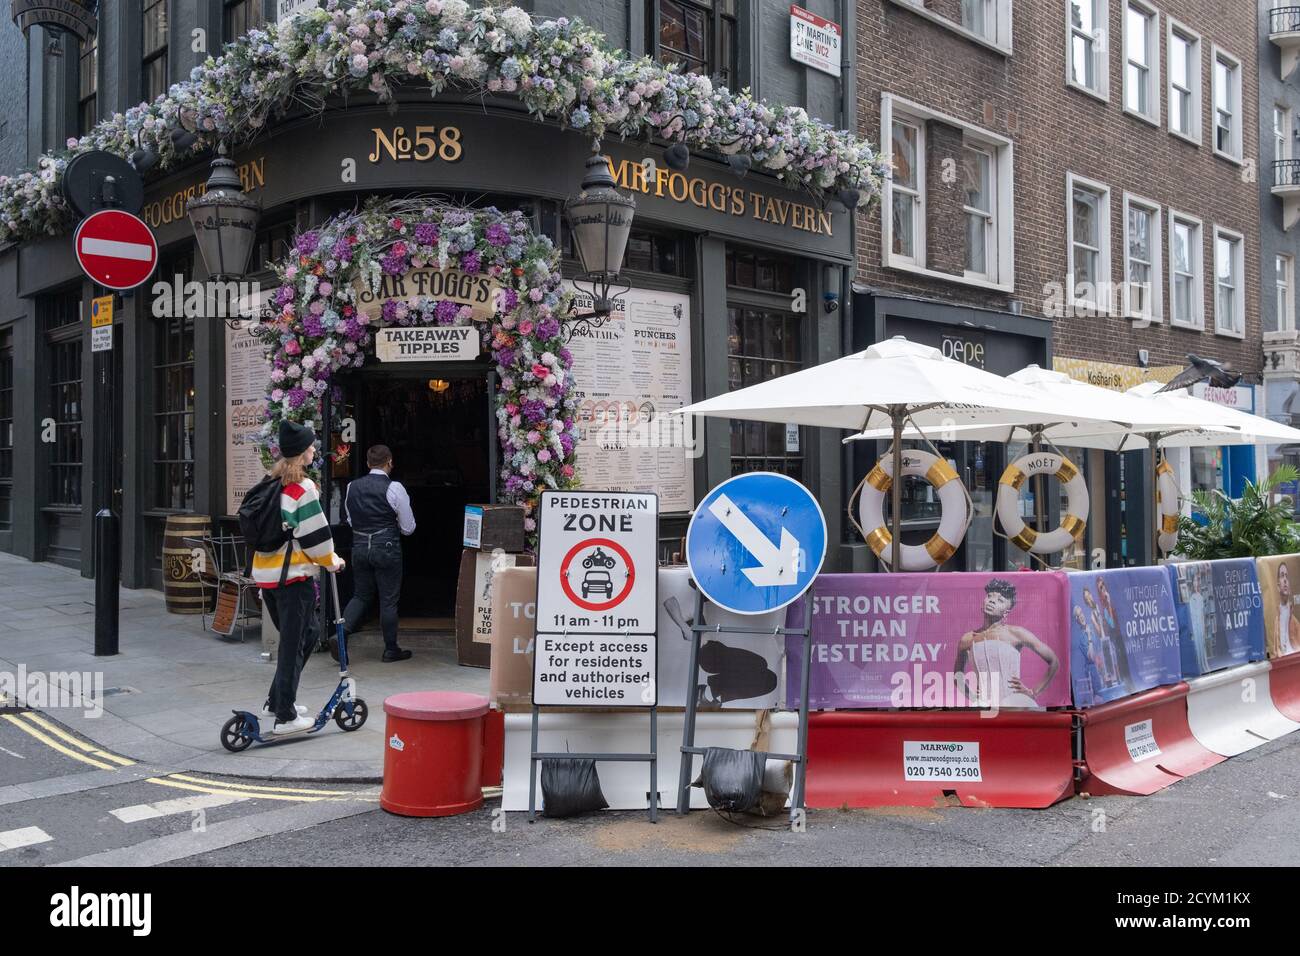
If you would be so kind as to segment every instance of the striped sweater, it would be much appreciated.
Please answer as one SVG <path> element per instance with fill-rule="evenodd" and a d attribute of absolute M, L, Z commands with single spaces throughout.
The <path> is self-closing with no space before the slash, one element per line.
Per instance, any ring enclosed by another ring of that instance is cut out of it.
<path fill-rule="evenodd" d="M 293 530 L 293 540 L 273 552 L 255 551 L 252 566 L 252 577 L 260 588 L 275 588 L 279 586 L 284 565 L 285 547 L 292 547 L 293 551 L 285 583 L 293 583 L 316 575 L 318 567 L 332 568 L 336 560 L 331 532 L 316 485 L 310 478 L 304 478 L 302 482 L 289 484 L 282 489 L 280 500 L 282 517 L 285 528 Z"/>

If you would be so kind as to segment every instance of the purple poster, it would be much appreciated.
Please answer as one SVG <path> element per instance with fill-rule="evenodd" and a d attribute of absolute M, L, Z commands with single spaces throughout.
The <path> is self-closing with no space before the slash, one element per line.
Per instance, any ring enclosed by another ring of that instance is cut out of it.
<path fill-rule="evenodd" d="M 1180 682 L 1181 670 L 1178 621 L 1167 571 L 1162 567 L 1083 572 L 1070 575 L 1071 669 L 1074 700 L 1077 707 L 1090 707 L 1162 685 Z"/>
<path fill-rule="evenodd" d="M 790 607 L 786 626 L 803 626 L 806 600 L 812 602 L 813 641 L 809 705 L 814 709 L 974 707 L 1039 709 L 1069 704 L 1068 637 L 1065 614 L 1066 576 L 1058 572 L 956 573 L 822 574 L 804 597 Z M 787 704 L 798 708 L 802 660 L 802 638 L 787 637 Z"/>

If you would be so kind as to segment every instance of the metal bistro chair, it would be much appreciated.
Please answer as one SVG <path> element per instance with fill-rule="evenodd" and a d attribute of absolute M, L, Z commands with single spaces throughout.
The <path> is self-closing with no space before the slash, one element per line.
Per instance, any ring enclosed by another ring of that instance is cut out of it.
<path fill-rule="evenodd" d="M 215 591 L 218 598 L 223 590 L 233 589 L 236 597 L 236 610 L 230 631 L 214 631 L 228 636 L 238 629 L 241 642 L 245 640 L 245 632 L 253 622 L 261 619 L 261 604 L 257 586 L 252 578 L 243 574 L 247 553 L 244 539 L 236 535 L 206 535 L 196 538 L 186 538 L 185 541 L 203 553 L 203 566 L 198 576 L 204 589 L 203 624 L 205 630 L 209 629 L 206 598 L 209 587 Z M 251 592 L 253 597 L 246 596 Z"/>

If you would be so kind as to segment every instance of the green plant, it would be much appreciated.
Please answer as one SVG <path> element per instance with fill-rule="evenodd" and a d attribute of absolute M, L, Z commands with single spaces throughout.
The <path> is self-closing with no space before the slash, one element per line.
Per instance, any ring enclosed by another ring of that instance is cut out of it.
<path fill-rule="evenodd" d="M 1300 525 L 1292 518 L 1292 499 L 1284 494 L 1275 503 L 1269 501 L 1278 486 L 1300 480 L 1300 470 L 1291 465 L 1283 465 L 1259 482 L 1246 481 L 1241 498 L 1233 499 L 1217 489 L 1210 492 L 1199 490 L 1192 492 L 1193 510 L 1202 520 L 1181 516 L 1179 520 L 1178 539 L 1173 553 L 1192 560 L 1204 560 L 1292 553 L 1300 552 Z"/>

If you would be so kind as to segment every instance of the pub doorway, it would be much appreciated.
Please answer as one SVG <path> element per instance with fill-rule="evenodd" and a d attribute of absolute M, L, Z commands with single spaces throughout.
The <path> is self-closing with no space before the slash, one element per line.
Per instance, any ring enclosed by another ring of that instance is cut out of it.
<path fill-rule="evenodd" d="M 494 410 L 495 372 L 471 363 L 454 366 L 422 363 L 394 370 L 375 363 L 343 380 L 343 401 L 332 405 L 330 426 L 336 451 L 346 444 L 347 458 L 332 465 L 331 515 L 345 559 L 350 552 L 351 534 L 342 516 L 348 482 L 367 473 L 366 450 L 374 444 L 386 444 L 392 451 L 394 463 L 392 477 L 408 490 L 417 530 L 403 539 L 403 579 L 399 611 L 402 631 L 454 631 L 455 598 L 462 546 L 464 505 L 492 501 L 497 458 Z M 377 607 L 361 629 L 377 628 Z M 350 421 L 354 442 L 344 442 Z M 350 574 L 344 577 L 344 591 L 351 592 Z"/>

